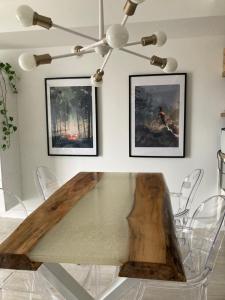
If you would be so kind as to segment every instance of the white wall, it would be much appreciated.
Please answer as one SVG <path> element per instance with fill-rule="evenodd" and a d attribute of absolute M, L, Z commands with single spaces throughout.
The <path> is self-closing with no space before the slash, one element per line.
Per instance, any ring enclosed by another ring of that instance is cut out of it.
<path fill-rule="evenodd" d="M 33 171 L 37 165 L 46 165 L 53 169 L 62 182 L 73 176 L 77 171 L 103 171 L 164 172 L 170 190 L 177 190 L 184 176 L 194 168 L 203 168 L 206 172 L 200 192 L 200 199 L 216 193 L 217 168 L 216 153 L 219 146 L 219 137 L 220 129 L 224 124 L 220 117 L 220 112 L 225 109 L 225 79 L 221 77 L 222 67 L 222 56 L 225 40 L 225 36 L 169 40 L 167 45 L 163 49 L 157 50 L 156 54 L 173 56 L 177 58 L 180 66 L 178 72 L 188 72 L 187 91 L 187 130 L 186 135 L 187 157 L 183 159 L 155 158 L 129 158 L 129 151 L 128 138 L 129 134 L 128 113 L 129 109 L 128 102 L 128 76 L 132 74 L 147 74 L 158 71 L 141 59 L 115 51 L 105 71 L 104 84 L 103 89 L 98 91 L 99 129 L 99 139 L 100 157 L 47 157 L 47 150 L 44 79 L 46 77 L 54 77 L 90 75 L 99 67 L 101 59 L 94 54 L 80 59 L 73 58 L 53 62 L 51 66 L 42 66 L 32 73 L 21 72 L 18 106 L 22 172 L 24 199 L 38 197 L 33 180 Z M 38 49 L 38 53 L 50 52 L 54 54 L 66 51 L 62 48 Z M 20 51 L 6 52 L 12 58 L 16 59 Z M 151 54 L 150 48 L 141 49 L 142 53 Z"/>
<path fill-rule="evenodd" d="M 16 194 L 21 197 L 22 192 L 21 181 L 22 183 L 21 177 L 20 156 L 19 137 L 19 133 L 17 132 L 13 134 L 12 133 L 10 143 L 10 148 L 4 151 L 0 150 L 0 162 L 1 166 L 0 168 L 1 172 L 0 177 L 0 186 L 4 189 Z M 17 95 L 12 93 L 9 86 L 8 88 L 7 97 L 7 108 L 11 116 L 13 116 L 15 124 L 18 124 L 17 115 Z M 5 211 L 5 209 L 8 209 L 15 205 L 16 203 L 12 197 L 8 197 L 7 195 L 3 195 L 2 191 L 0 191 L 0 212 Z M 7 62 L 11 62 L 10 56 L 0 53 L 0 61 Z"/>

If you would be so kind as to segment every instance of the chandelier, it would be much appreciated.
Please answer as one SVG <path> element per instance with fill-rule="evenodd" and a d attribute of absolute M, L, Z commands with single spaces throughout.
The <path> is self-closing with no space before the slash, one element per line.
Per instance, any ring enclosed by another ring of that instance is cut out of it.
<path fill-rule="evenodd" d="M 161 32 L 158 32 L 146 37 L 142 37 L 139 41 L 129 42 L 129 34 L 126 25 L 128 18 L 134 14 L 138 5 L 146 0 L 127 0 L 124 7 L 124 16 L 121 24 L 115 24 L 110 26 L 105 33 L 104 30 L 104 17 L 103 0 L 99 0 L 99 34 L 98 39 L 80 32 L 63 27 L 54 23 L 51 18 L 39 14 L 30 7 L 26 5 L 19 6 L 17 10 L 17 19 L 26 27 L 34 25 L 40 26 L 46 29 L 55 28 L 92 41 L 92 43 L 86 46 L 76 45 L 78 46 L 73 47 L 71 53 L 55 56 L 51 56 L 50 54 L 36 55 L 28 53 L 21 54 L 19 58 L 19 64 L 22 69 L 26 71 L 31 71 L 40 65 L 49 64 L 54 60 L 74 56 L 82 56 L 88 53 L 96 52 L 104 58 L 102 65 L 91 78 L 91 84 L 99 88 L 103 82 L 104 70 L 109 59 L 112 53 L 115 49 L 119 49 L 121 51 L 147 60 L 150 64 L 161 68 L 164 72 L 169 73 L 174 72 L 177 68 L 177 61 L 173 58 L 162 58 L 155 55 L 151 57 L 146 56 L 127 49 L 131 46 L 140 45 L 144 47 L 149 45 L 162 46 L 166 43 L 167 38 L 165 33 Z"/>

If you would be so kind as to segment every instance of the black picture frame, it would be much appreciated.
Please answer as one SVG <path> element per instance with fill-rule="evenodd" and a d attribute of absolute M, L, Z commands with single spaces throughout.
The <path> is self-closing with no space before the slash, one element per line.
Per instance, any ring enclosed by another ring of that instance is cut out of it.
<path fill-rule="evenodd" d="M 171 74 L 155 74 L 129 75 L 129 157 L 144 157 L 167 158 L 185 158 L 186 136 L 186 95 L 187 73 L 175 73 Z M 178 92 L 179 94 L 179 101 L 178 100 Z M 166 99 L 166 92 L 168 93 Z M 179 109 L 177 107 L 179 102 Z M 179 110 L 179 118 L 178 117 Z"/>
<path fill-rule="evenodd" d="M 97 93 L 97 88 L 92 86 L 88 75 L 81 77 L 67 77 L 45 78 L 46 121 L 47 127 L 47 140 L 48 156 L 98 156 L 98 116 Z M 57 114 L 57 109 L 62 111 Z M 82 124 L 78 121 L 82 119 Z"/>

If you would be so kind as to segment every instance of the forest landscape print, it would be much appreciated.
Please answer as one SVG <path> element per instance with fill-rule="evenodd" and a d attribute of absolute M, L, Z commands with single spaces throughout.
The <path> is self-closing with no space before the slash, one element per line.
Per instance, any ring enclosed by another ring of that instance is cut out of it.
<path fill-rule="evenodd" d="M 47 100 L 48 122 L 48 141 L 51 152 L 50 154 L 73 155 L 96 155 L 95 147 L 96 149 L 96 123 L 94 111 L 95 109 L 95 101 L 93 101 L 93 97 L 95 97 L 95 92 L 93 93 L 93 89 L 91 85 L 85 85 L 81 80 L 80 85 L 76 81 L 76 85 L 63 85 L 63 80 L 61 86 L 59 81 L 56 87 L 55 85 L 47 82 Z"/>
<path fill-rule="evenodd" d="M 178 82 L 174 82 L 174 80 L 170 83 L 165 80 L 159 84 L 157 84 L 157 80 L 149 84 L 135 84 L 132 95 L 133 99 L 131 99 L 132 105 L 131 109 L 133 118 L 131 126 L 133 141 L 133 145 L 134 150 L 147 154 L 146 156 L 172 156 L 177 154 L 184 138 L 184 90 L 182 85 Z"/>

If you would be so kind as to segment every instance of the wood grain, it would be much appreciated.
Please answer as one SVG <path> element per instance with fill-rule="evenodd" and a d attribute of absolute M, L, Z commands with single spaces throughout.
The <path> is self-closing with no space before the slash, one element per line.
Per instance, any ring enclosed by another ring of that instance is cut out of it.
<path fill-rule="evenodd" d="M 43 236 L 70 211 L 71 208 L 86 194 L 93 189 L 101 178 L 104 173 L 79 173 L 64 185 L 36 210 L 29 216 L 21 224 L 0 246 L 0 268 L 31 270 L 36 270 L 41 264 L 41 262 L 31 262 L 27 255 Z"/>
<path fill-rule="evenodd" d="M 173 223 L 173 215 L 168 190 L 162 174 L 155 174 L 148 173 L 136 175 L 136 185 L 134 205 L 133 209 L 128 217 L 128 221 L 130 229 L 130 237 L 129 260 L 121 268 L 119 276 L 124 277 L 167 280 L 182 281 L 186 281 L 178 245 L 175 234 L 175 231 Z"/>

